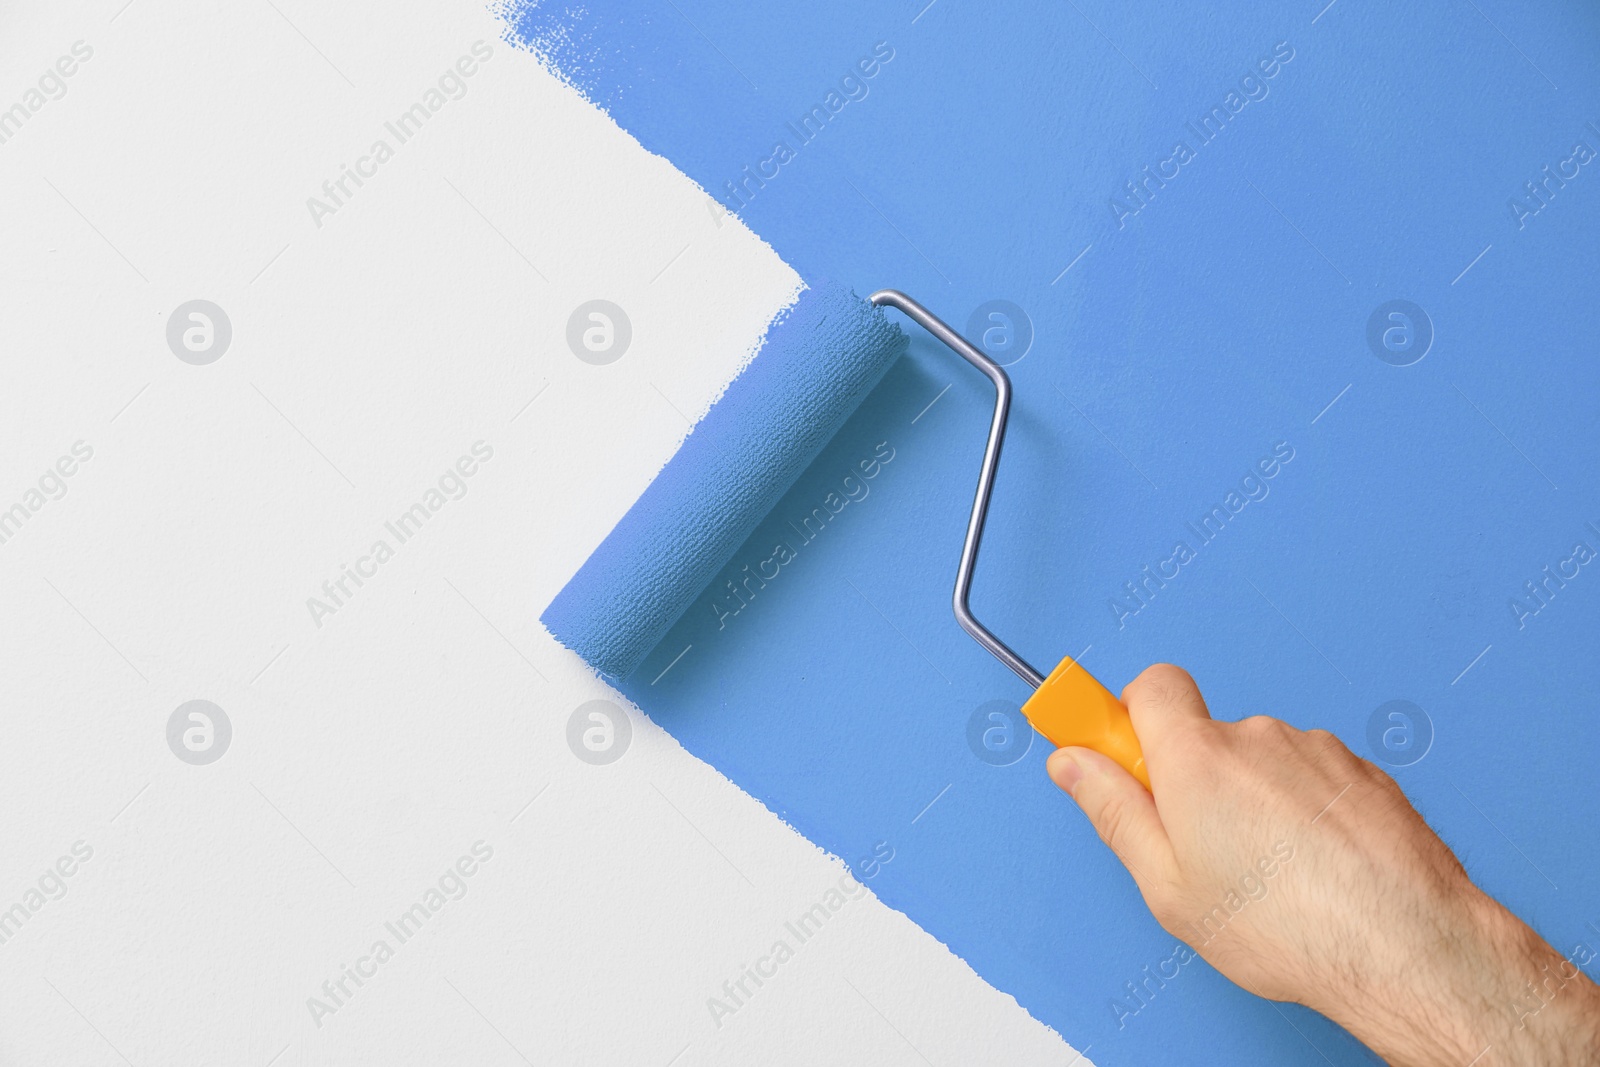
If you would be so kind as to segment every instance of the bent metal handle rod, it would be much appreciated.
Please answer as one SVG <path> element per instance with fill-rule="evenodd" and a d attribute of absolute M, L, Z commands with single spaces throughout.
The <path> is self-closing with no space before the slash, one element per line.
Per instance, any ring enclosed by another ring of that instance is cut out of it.
<path fill-rule="evenodd" d="M 1020 709 L 1031 725 L 1057 747 L 1076 746 L 1090 748 L 1111 757 L 1149 790 L 1151 784 L 1140 746 L 1127 711 L 1117 698 L 1070 656 L 1065 656 L 1046 678 L 975 619 L 968 606 L 969 593 L 1006 428 L 1011 392 L 1010 380 L 1000 366 L 911 298 L 893 289 L 872 293 L 871 304 L 899 309 L 989 378 L 996 388 L 996 403 L 952 600 L 956 617 L 963 629 L 1035 690 Z"/>
<path fill-rule="evenodd" d="M 899 310 L 989 378 L 996 388 L 996 401 L 970 518 L 958 568 L 953 597 L 954 616 L 965 631 L 1035 690 L 1044 682 L 1045 676 L 1004 643 L 976 619 L 969 606 L 969 594 L 1006 429 L 1011 395 L 1011 382 L 1001 367 L 906 293 L 885 288 L 870 295 L 869 301 L 876 306 L 890 306 Z"/>

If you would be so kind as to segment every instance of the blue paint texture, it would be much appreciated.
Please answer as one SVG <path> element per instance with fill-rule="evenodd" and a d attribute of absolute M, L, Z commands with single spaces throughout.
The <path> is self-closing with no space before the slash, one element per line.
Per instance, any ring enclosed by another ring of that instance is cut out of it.
<path fill-rule="evenodd" d="M 1011 367 L 1016 405 L 972 602 L 980 618 L 1039 667 L 1077 653 L 1114 690 L 1156 659 L 1189 667 L 1220 718 L 1266 713 L 1338 733 L 1357 752 L 1382 761 L 1483 884 L 1565 952 L 1600 941 L 1596 697 L 1600 690 L 1600 566 L 1574 549 L 1600 550 L 1599 305 L 1600 247 L 1600 8 L 1571 2 L 1145 4 L 740 4 L 725 0 L 620 0 L 603 10 L 511 5 L 508 28 L 628 131 L 721 199 L 806 276 L 907 291 L 958 327 L 985 301 L 1011 300 L 1031 317 L 1033 348 Z M 1309 1011 L 1255 999 L 1197 961 L 1172 965 L 1175 940 L 1149 917 L 1130 878 L 1043 774 L 1044 744 L 1006 767 L 979 760 L 967 745 L 967 719 L 988 700 L 1021 701 L 1024 687 L 956 628 L 949 593 L 992 398 L 986 382 L 914 331 L 910 348 L 718 575 L 759 564 L 786 537 L 795 556 L 738 608 L 707 593 L 687 611 L 623 691 L 685 744 L 830 852 L 852 861 L 886 840 L 897 854 L 868 884 L 1098 1063 L 1373 1063 L 1349 1035 Z M 881 449 L 869 490 L 804 539 L 790 526 L 840 488 L 840 474 Z M 1433 337 L 1421 359 L 1406 337 L 1423 324 L 1371 317 L 1396 298 L 1424 309 Z M 1427 719 L 1371 721 L 1394 699 L 1411 700 Z"/>
<path fill-rule="evenodd" d="M 841 286 L 823 285 L 801 291 L 795 303 L 776 319 L 758 353 L 683 442 L 682 446 L 540 618 L 552 633 L 603 674 L 620 679 L 631 673 L 724 567 L 908 346 L 906 336 L 882 311 Z M 752 595 L 765 584 L 760 568 L 728 579 L 748 586 L 730 596 Z M 861 472 L 846 472 L 852 485 L 860 484 Z"/>

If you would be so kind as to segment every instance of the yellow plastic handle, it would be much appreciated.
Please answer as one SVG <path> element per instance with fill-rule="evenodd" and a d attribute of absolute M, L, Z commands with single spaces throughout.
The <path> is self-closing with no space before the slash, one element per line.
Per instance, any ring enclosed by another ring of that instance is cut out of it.
<path fill-rule="evenodd" d="M 1141 748 L 1132 727 L 1128 712 L 1118 699 L 1070 656 L 1063 659 L 1021 710 L 1035 728 L 1057 747 L 1069 746 L 1089 748 L 1108 756 L 1132 774 L 1149 790 L 1150 784 Z"/>

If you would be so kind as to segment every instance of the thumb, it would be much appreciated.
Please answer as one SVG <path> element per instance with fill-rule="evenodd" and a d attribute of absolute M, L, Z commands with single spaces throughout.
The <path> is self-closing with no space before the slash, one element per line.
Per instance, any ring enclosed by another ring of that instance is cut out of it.
<path fill-rule="evenodd" d="M 1165 882 L 1175 865 L 1170 842 L 1151 793 L 1136 779 L 1107 756 L 1089 749 L 1064 746 L 1049 757 L 1046 770 L 1053 781 L 1074 799 L 1102 839 L 1130 871 L 1143 890 Z"/>

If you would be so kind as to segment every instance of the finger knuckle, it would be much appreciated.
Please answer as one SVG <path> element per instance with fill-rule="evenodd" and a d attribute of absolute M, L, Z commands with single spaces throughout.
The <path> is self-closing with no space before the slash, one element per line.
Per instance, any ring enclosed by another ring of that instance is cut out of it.
<path fill-rule="evenodd" d="M 1324 729 L 1313 729 L 1306 734 L 1315 750 L 1327 757 L 1342 762 L 1349 762 L 1355 758 L 1343 741 L 1332 733 Z"/>
<path fill-rule="evenodd" d="M 1182 920 L 1182 899 L 1177 887 L 1166 881 L 1156 881 L 1152 884 L 1141 888 L 1146 904 L 1152 915 L 1162 926 L 1170 931 Z"/>
<path fill-rule="evenodd" d="M 1129 815 L 1127 801 L 1121 797 L 1112 797 L 1104 804 L 1095 822 L 1096 830 L 1102 841 L 1114 850 L 1119 850 L 1125 836 Z"/>
<path fill-rule="evenodd" d="M 1240 731 L 1254 738 L 1258 738 L 1273 735 L 1280 733 L 1285 725 L 1280 720 L 1264 715 L 1253 715 L 1241 720 L 1237 724 Z"/>
<path fill-rule="evenodd" d="M 1148 667 L 1123 690 L 1124 701 L 1142 700 L 1160 706 L 1170 706 L 1192 698 L 1198 691 L 1192 677 L 1180 667 L 1166 663 L 1157 663 Z"/>

